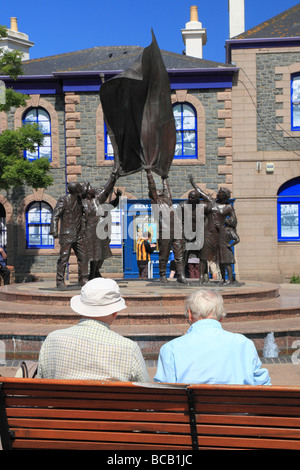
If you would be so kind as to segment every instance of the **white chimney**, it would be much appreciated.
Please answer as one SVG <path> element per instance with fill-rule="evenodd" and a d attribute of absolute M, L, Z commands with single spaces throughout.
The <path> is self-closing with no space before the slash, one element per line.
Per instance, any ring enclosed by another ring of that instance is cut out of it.
<path fill-rule="evenodd" d="M 7 29 L 7 37 L 0 38 L 0 47 L 7 51 L 12 51 L 17 50 L 23 53 L 22 60 L 29 60 L 29 50 L 35 43 L 29 40 L 27 34 L 18 31 L 17 18 L 15 17 L 10 18 L 11 22 L 11 27 Z"/>
<path fill-rule="evenodd" d="M 231 38 L 237 36 L 245 31 L 245 9 L 244 0 L 228 0 L 229 20 L 229 37 Z"/>
<path fill-rule="evenodd" d="M 186 23 L 186 28 L 181 30 L 184 44 L 185 44 L 185 51 L 186 55 L 198 58 L 202 58 L 202 52 L 203 47 L 206 43 L 207 38 L 206 35 L 206 29 L 202 28 L 202 23 L 198 21 L 198 13 L 197 6 L 190 6 L 190 22 Z"/>

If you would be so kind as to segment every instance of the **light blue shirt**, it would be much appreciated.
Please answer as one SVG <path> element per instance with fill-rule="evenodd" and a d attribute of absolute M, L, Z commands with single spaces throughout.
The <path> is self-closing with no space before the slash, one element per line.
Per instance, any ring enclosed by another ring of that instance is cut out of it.
<path fill-rule="evenodd" d="M 225 331 L 217 320 L 209 319 L 204 319 L 193 323 L 185 335 L 174 339 L 162 346 L 159 356 L 157 370 L 154 380 L 156 382 L 183 383 L 193 384 L 197 383 L 218 384 L 271 385 L 268 369 L 261 368 L 262 365 L 253 342 L 241 334 Z"/>

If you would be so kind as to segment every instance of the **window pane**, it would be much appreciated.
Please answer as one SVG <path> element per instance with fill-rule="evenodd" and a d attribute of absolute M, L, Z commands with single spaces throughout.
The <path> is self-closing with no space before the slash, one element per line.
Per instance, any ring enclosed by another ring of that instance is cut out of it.
<path fill-rule="evenodd" d="M 45 134 L 50 134 L 50 122 L 39 122 L 39 125 L 38 126 L 40 131 Z"/>
<path fill-rule="evenodd" d="M 37 122 L 37 113 L 36 109 L 33 109 L 31 110 L 26 113 L 25 120 L 27 122 Z"/>
<path fill-rule="evenodd" d="M 178 144 L 177 142 L 175 149 L 175 156 L 181 156 L 182 154 L 182 147 L 181 143 Z"/>
<path fill-rule="evenodd" d="M 195 142 L 195 132 L 193 131 L 187 131 L 183 132 L 183 135 L 184 145 L 189 142 Z"/>
<path fill-rule="evenodd" d="M 49 114 L 43 109 L 39 108 L 38 111 L 38 120 L 41 121 L 47 121 L 51 120 L 49 118 Z"/>
<path fill-rule="evenodd" d="M 296 127 L 300 127 L 300 104 L 293 104 L 293 126 Z"/>
<path fill-rule="evenodd" d="M 39 154 L 40 158 L 46 158 L 50 159 L 51 153 L 51 148 L 47 147 L 42 147 L 40 148 L 40 152 Z"/>
<path fill-rule="evenodd" d="M 50 224 L 51 220 L 51 215 L 52 215 L 50 211 L 43 210 L 41 213 L 41 223 L 44 224 Z"/>
<path fill-rule="evenodd" d="M 29 241 L 29 245 L 40 245 L 40 227 L 38 226 L 29 226 L 28 229 Z"/>
<path fill-rule="evenodd" d="M 175 116 L 175 125 L 176 129 L 181 129 L 182 125 L 181 115 L 179 116 Z"/>
<path fill-rule="evenodd" d="M 184 155 L 188 156 L 195 155 L 195 144 L 191 143 L 187 144 L 185 144 L 184 147 Z"/>
<path fill-rule="evenodd" d="M 43 202 L 38 202 L 33 204 L 30 208 L 27 213 L 27 234 L 28 232 L 27 245 L 29 247 L 54 247 L 54 241 L 53 237 L 49 234 L 50 230 L 50 226 L 52 211 L 50 207 L 47 203 Z"/>
<path fill-rule="evenodd" d="M 292 82 L 292 101 L 300 101 L 300 77 L 295 77 Z"/>
<path fill-rule="evenodd" d="M 38 207 L 31 207 L 29 211 L 28 212 L 28 223 L 31 224 L 36 223 L 40 223 L 40 212 Z"/>
<path fill-rule="evenodd" d="M 45 109 L 39 108 L 35 108 L 29 110 L 24 117 L 24 123 L 26 124 L 35 122 L 38 123 L 39 130 L 46 135 L 41 146 L 36 146 L 36 151 L 32 152 L 28 151 L 28 150 L 24 152 L 24 156 L 29 160 L 35 160 L 41 157 L 45 157 L 51 161 L 51 124 L 49 115 Z"/>
<path fill-rule="evenodd" d="M 298 215 L 299 208 L 299 204 L 281 204 L 280 207 L 281 231 L 281 236 L 289 238 L 295 238 L 299 237 L 299 213 Z"/>
<path fill-rule="evenodd" d="M 183 119 L 183 129 L 195 129 L 195 117 L 193 116 L 185 116 Z"/>
<path fill-rule="evenodd" d="M 176 105 L 174 106 L 173 107 L 173 111 L 174 117 L 182 116 L 181 115 L 181 105 Z"/>

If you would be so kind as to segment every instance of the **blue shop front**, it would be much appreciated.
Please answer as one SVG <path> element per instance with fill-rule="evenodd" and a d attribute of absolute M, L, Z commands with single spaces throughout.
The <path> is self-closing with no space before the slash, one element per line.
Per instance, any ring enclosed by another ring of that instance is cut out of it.
<path fill-rule="evenodd" d="M 158 225 L 151 210 L 151 204 L 149 200 L 126 200 L 126 208 L 122 207 L 123 247 L 123 255 L 124 277 L 129 279 L 138 278 L 139 274 L 136 257 L 136 244 L 139 237 L 146 231 L 151 232 L 151 242 L 157 244 L 158 240 Z M 159 278 L 159 257 L 157 249 L 151 256 L 151 262 L 149 265 L 149 278 Z M 167 269 L 167 277 L 170 269 L 170 257 L 169 259 Z M 175 209 L 179 201 L 174 201 Z"/>

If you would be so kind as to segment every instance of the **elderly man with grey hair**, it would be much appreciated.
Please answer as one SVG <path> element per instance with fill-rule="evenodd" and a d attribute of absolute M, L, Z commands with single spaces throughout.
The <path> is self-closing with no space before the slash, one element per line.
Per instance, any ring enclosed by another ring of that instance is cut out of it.
<path fill-rule="evenodd" d="M 261 368 L 262 365 L 253 342 L 243 335 L 226 331 L 221 327 L 221 322 L 226 315 L 223 305 L 223 298 L 218 292 L 210 290 L 199 290 L 188 297 L 186 303 L 186 315 L 191 325 L 186 334 L 174 339 L 162 346 L 159 356 L 157 370 L 154 380 L 156 382 L 181 383 L 232 384 L 263 385 L 271 385 L 268 369 Z"/>

